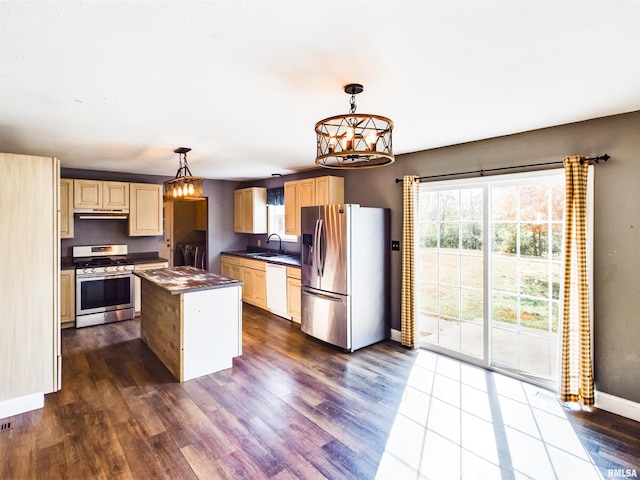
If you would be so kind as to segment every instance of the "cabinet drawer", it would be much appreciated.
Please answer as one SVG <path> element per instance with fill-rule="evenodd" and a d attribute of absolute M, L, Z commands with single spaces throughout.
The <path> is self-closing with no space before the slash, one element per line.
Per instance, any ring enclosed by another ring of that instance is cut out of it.
<path fill-rule="evenodd" d="M 230 265 L 242 265 L 242 259 L 243 258 L 226 255 L 222 255 L 221 258 L 221 262 Z"/>
<path fill-rule="evenodd" d="M 267 270 L 265 266 L 266 262 L 258 260 L 241 258 L 243 267 L 264 271 Z"/>
<path fill-rule="evenodd" d="M 301 269 L 296 267 L 287 267 L 287 277 L 291 278 L 300 279 L 301 279 Z"/>

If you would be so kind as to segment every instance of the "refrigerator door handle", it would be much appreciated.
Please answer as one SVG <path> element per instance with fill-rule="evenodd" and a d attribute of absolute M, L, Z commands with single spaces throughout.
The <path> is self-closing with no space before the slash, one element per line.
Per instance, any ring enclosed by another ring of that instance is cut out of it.
<path fill-rule="evenodd" d="M 315 291 L 311 291 L 307 289 L 304 289 L 303 292 L 308 295 L 320 298 L 324 300 L 333 301 L 333 302 L 342 303 L 343 299 L 342 298 L 331 295 L 320 293 Z"/>
<path fill-rule="evenodd" d="M 319 225 L 318 234 L 318 255 L 319 263 L 318 261 L 319 269 L 319 276 L 322 277 L 324 273 L 325 258 L 324 237 L 325 235 L 323 218 L 318 220 Z"/>
<path fill-rule="evenodd" d="M 314 256 L 313 259 L 314 264 L 318 277 L 322 277 L 323 267 L 321 249 L 321 241 L 322 219 L 317 219 L 316 222 L 314 234 L 313 245 Z"/>

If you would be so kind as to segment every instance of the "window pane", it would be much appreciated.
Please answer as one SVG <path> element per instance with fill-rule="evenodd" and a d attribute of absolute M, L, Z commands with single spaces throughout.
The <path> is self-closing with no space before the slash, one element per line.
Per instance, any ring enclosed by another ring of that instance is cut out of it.
<path fill-rule="evenodd" d="M 459 238 L 460 234 L 459 230 L 460 226 L 458 223 L 442 223 L 440 226 L 440 248 L 448 248 L 459 249 Z"/>
<path fill-rule="evenodd" d="M 526 295 L 547 298 L 549 294 L 549 272 L 548 270 L 549 266 L 547 262 L 533 260 L 521 259 L 520 264 L 520 293 Z"/>
<path fill-rule="evenodd" d="M 457 253 L 453 254 L 445 254 L 441 253 L 438 257 L 439 261 L 439 282 L 442 283 L 452 285 L 459 285 L 460 279 L 460 257 Z"/>
<path fill-rule="evenodd" d="M 549 331 L 549 302 L 542 300 L 522 298 L 521 303 L 520 322 L 521 326 L 525 328 L 545 331 Z"/>
<path fill-rule="evenodd" d="M 548 218 L 548 202 L 547 198 L 549 187 L 543 183 L 542 185 L 533 185 L 520 187 L 520 220 L 526 222 L 545 222 Z"/>
<path fill-rule="evenodd" d="M 492 255 L 492 269 L 491 273 L 492 277 L 492 286 L 494 291 L 495 290 L 504 292 L 517 293 L 518 278 L 517 280 L 518 265 L 517 258 L 512 256 Z"/>
<path fill-rule="evenodd" d="M 482 224 L 479 222 L 474 222 L 472 223 L 461 223 L 461 233 L 462 237 L 461 248 L 467 250 L 473 250 L 478 252 L 482 250 Z"/>
<path fill-rule="evenodd" d="M 438 256 L 435 250 L 420 249 L 420 253 L 421 259 L 420 272 L 421 280 L 426 281 L 437 282 L 438 278 Z"/>
<path fill-rule="evenodd" d="M 421 248 L 433 248 L 437 247 L 438 235 L 437 224 L 433 223 L 421 223 L 420 226 L 420 244 L 419 244 Z"/>
<path fill-rule="evenodd" d="M 483 286 L 483 257 L 479 255 L 463 255 L 461 258 L 461 283 L 463 286 L 477 288 L 481 289 Z"/>
<path fill-rule="evenodd" d="M 560 287 L 562 279 L 561 277 L 562 269 L 563 271 L 561 264 L 558 262 L 552 262 L 551 266 L 552 288 L 552 298 L 558 300 L 560 297 Z"/>
<path fill-rule="evenodd" d="M 461 289 L 462 306 L 461 319 L 469 321 L 477 321 L 481 323 L 483 319 L 483 294 L 481 290 Z"/>
<path fill-rule="evenodd" d="M 421 285 L 420 298 L 420 302 L 421 310 L 423 314 L 437 314 L 438 310 L 438 289 L 437 285 L 425 283 Z"/>
<path fill-rule="evenodd" d="M 522 255 L 538 257 L 548 257 L 548 225 L 545 223 L 522 223 L 520 227 L 520 254 Z"/>
<path fill-rule="evenodd" d="M 438 196 L 437 192 L 427 192 L 421 191 L 419 195 L 419 209 L 420 221 L 428 221 L 433 222 L 438 221 L 438 205 L 437 200 Z"/>
<path fill-rule="evenodd" d="M 447 191 L 439 192 L 439 197 L 440 220 L 446 222 L 459 220 L 460 207 L 459 194 L 459 190 Z"/>
<path fill-rule="evenodd" d="M 517 232 L 516 225 L 512 223 L 498 223 L 493 225 L 492 242 L 492 251 L 495 252 L 510 254 L 515 254 L 517 251 Z"/>
<path fill-rule="evenodd" d="M 565 188 L 564 183 L 559 183 L 553 185 L 551 189 L 551 219 L 554 221 L 563 221 L 564 217 L 565 193 Z"/>
<path fill-rule="evenodd" d="M 563 224 L 553 224 L 551 228 L 552 228 L 552 257 L 555 259 L 560 259 L 563 247 Z"/>
<path fill-rule="evenodd" d="M 510 329 L 515 329 L 517 326 L 517 297 L 513 295 L 494 294 L 492 297 L 492 324 L 498 327 Z"/>
<path fill-rule="evenodd" d="M 491 221 L 512 221 L 516 219 L 517 195 L 517 187 L 494 187 L 491 192 Z"/>
<path fill-rule="evenodd" d="M 483 218 L 483 189 L 465 189 L 461 191 L 461 220 L 465 221 L 482 222 Z"/>
<path fill-rule="evenodd" d="M 460 290 L 456 287 L 441 286 L 439 298 L 440 300 L 440 315 L 455 319 L 459 318 L 460 312 Z"/>
<path fill-rule="evenodd" d="M 491 333 L 492 338 L 491 343 L 492 357 L 493 363 L 503 364 L 517 368 L 518 366 L 518 348 L 519 336 L 517 332 L 504 330 L 496 328 L 492 328 Z"/>

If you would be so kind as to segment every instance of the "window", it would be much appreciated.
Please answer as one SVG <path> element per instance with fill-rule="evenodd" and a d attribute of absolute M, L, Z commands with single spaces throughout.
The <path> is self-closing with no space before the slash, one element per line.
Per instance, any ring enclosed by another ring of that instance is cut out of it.
<path fill-rule="evenodd" d="M 458 357 L 546 381 L 554 381 L 557 373 L 558 329 L 561 283 L 561 256 L 564 216 L 564 175 L 562 169 L 543 172 L 497 176 L 491 178 L 422 183 L 420 187 L 418 228 L 416 228 L 420 282 L 419 293 L 420 300 L 419 343 L 430 349 L 445 351 Z"/>
<path fill-rule="evenodd" d="M 294 235 L 285 235 L 284 205 L 267 205 L 268 217 L 268 234 L 278 234 L 283 242 L 291 242 L 298 243 L 298 237 Z"/>

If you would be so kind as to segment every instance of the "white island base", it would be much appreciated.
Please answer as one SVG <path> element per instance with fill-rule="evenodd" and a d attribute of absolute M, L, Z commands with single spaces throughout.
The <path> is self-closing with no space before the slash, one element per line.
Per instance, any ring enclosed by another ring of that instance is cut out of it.
<path fill-rule="evenodd" d="M 225 277 L 215 276 L 225 280 L 220 284 L 208 289 L 186 289 L 181 292 L 164 288 L 158 280 L 179 269 L 170 269 L 152 270 L 140 272 L 141 282 L 141 338 L 178 380 L 182 382 L 232 367 L 232 359 L 242 354 L 242 282 L 227 282 Z"/>

